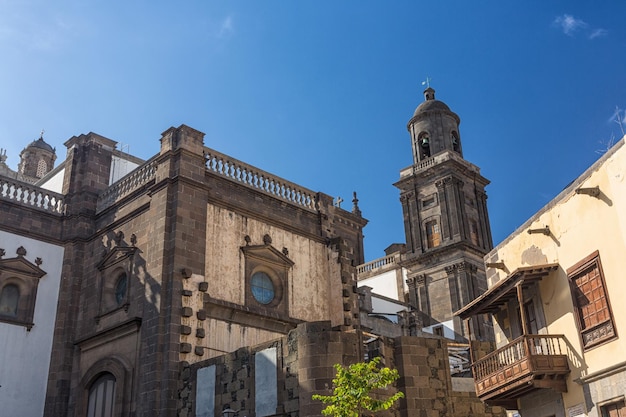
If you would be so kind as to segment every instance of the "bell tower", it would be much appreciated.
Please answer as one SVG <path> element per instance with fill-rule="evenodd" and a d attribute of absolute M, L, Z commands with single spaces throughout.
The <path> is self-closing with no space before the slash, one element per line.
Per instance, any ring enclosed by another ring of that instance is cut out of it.
<path fill-rule="evenodd" d="M 40 138 L 32 142 L 26 147 L 22 151 L 20 154 L 20 161 L 18 167 L 18 172 L 23 175 L 25 180 L 35 181 L 40 179 L 53 169 L 56 158 L 56 152 L 54 148 L 44 141 L 42 132 Z"/>
<path fill-rule="evenodd" d="M 420 104 L 407 124 L 407 128 L 411 138 L 413 165 L 402 170 L 399 181 L 394 185 L 399 189 L 403 212 L 406 242 L 406 250 L 402 258 L 402 264 L 408 271 L 409 302 L 416 313 L 422 329 L 460 341 L 466 341 L 470 337 L 460 320 L 452 315 L 487 289 L 483 257 L 493 247 L 486 202 L 487 196 L 484 188 L 490 183 L 480 172 L 479 168 L 463 158 L 463 148 L 459 129 L 460 119 L 444 102 L 435 99 L 435 89 L 428 87 L 424 92 L 425 101 Z M 477 318 L 470 326 L 471 339 L 492 339 L 493 333 L 487 319 Z"/>

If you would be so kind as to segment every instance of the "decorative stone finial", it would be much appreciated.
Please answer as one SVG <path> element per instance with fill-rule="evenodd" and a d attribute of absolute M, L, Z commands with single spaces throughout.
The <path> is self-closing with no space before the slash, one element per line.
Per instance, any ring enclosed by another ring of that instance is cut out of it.
<path fill-rule="evenodd" d="M 27 252 L 25 248 L 22 246 L 21 246 L 17 249 L 16 253 L 19 257 L 23 257 L 26 256 Z"/>
<path fill-rule="evenodd" d="M 122 231 L 118 231 L 116 234 L 114 239 L 116 243 L 116 246 L 120 246 L 122 241 L 124 238 L 124 234 Z"/>
<path fill-rule="evenodd" d="M 270 238 L 269 234 L 265 234 L 263 238 L 263 241 L 265 245 L 271 245 L 272 241 L 271 236 Z"/>
<path fill-rule="evenodd" d="M 361 216 L 362 214 L 359 208 L 358 203 L 359 200 L 358 200 L 356 191 L 354 191 L 353 194 L 353 198 L 352 202 L 353 204 L 352 213 L 358 216 Z"/>

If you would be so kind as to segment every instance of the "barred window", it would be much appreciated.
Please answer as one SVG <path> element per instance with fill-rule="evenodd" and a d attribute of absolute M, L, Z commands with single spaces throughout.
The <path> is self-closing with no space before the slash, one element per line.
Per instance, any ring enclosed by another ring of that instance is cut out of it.
<path fill-rule="evenodd" d="M 599 253 L 596 251 L 567 271 L 571 284 L 572 295 L 577 317 L 577 321 L 584 350 L 614 338 L 618 335 L 613 324 L 613 319 L 600 261 Z"/>

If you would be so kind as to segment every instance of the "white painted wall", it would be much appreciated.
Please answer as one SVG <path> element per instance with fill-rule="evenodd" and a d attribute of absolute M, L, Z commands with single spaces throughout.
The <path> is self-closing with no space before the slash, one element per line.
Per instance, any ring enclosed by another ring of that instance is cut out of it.
<path fill-rule="evenodd" d="M 124 159 L 114 155 L 112 158 L 109 185 L 110 185 L 117 181 L 121 178 L 129 173 L 139 166 L 138 164 L 127 159 Z"/>
<path fill-rule="evenodd" d="M 42 188 L 61 194 L 62 192 L 64 175 L 66 170 L 63 168 L 46 181 L 45 183 L 41 184 Z"/>
<path fill-rule="evenodd" d="M 435 325 L 422 328 L 422 332 L 423 331 L 427 333 L 434 334 L 433 329 L 434 328 L 438 326 L 443 326 L 444 333 L 443 336 L 449 339 L 455 339 L 455 332 L 453 319 L 448 321 L 442 322 Z M 460 328 L 459 330 L 458 334 L 459 332 L 460 334 Z"/>
<path fill-rule="evenodd" d="M 397 302 L 393 302 L 389 300 L 376 297 L 376 294 L 372 293 L 372 299 L 371 297 L 373 314 L 378 314 L 382 315 L 389 314 L 386 316 L 391 322 L 398 323 L 398 317 L 396 314 L 400 311 L 407 311 L 408 309 L 406 306 Z"/>
<path fill-rule="evenodd" d="M 372 293 L 378 294 L 395 300 L 399 300 L 399 297 L 396 279 L 396 270 L 391 270 L 369 278 L 358 281 L 358 286 L 368 286 L 372 288 Z"/>
<path fill-rule="evenodd" d="M 4 259 L 15 257 L 17 248 L 23 246 L 27 251 L 26 259 L 33 263 L 38 256 L 44 261 L 40 267 L 48 273 L 40 279 L 34 315 L 34 325 L 30 332 L 23 326 L 0 323 L 0 416 L 43 416 L 44 405 L 55 321 L 64 248 L 59 246 L 0 231 L 0 247 L 6 251 Z"/>

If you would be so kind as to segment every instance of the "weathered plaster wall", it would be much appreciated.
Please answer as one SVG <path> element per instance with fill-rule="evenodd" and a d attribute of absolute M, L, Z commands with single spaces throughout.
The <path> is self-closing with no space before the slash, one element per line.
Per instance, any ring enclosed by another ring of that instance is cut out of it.
<path fill-rule="evenodd" d="M 289 291 L 289 313 L 292 318 L 312 321 L 329 319 L 329 310 L 330 286 L 328 278 L 330 274 L 329 250 L 327 246 L 289 231 L 223 208 L 209 204 L 207 208 L 207 231 L 206 268 L 205 277 L 208 284 L 208 292 L 212 297 L 241 305 L 245 303 L 245 258 L 240 248 L 246 245 L 245 236 L 250 236 L 252 246 L 262 244 L 264 235 L 269 235 L 272 240 L 272 246 L 280 250 L 285 247 L 288 251 L 288 257 L 295 263 L 289 272 L 289 281 L 287 291 Z"/>
<path fill-rule="evenodd" d="M 597 250 L 599 255 L 604 275 L 606 289 L 614 317 L 614 323 L 618 336 L 626 334 L 626 304 L 621 301 L 622 295 L 626 289 L 626 282 L 623 278 L 626 267 L 626 233 L 626 147 L 623 139 L 552 201 L 485 257 L 487 262 L 504 262 L 506 270 L 490 269 L 489 284 L 493 285 L 519 267 L 549 263 L 559 263 L 559 268 L 541 281 L 539 285 L 540 298 L 547 325 L 545 331 L 549 334 L 564 334 L 566 339 L 571 372 L 567 382 L 568 392 L 563 394 L 565 409 L 583 403 L 583 386 L 575 380 L 609 367 L 622 360 L 626 351 L 626 339 L 620 337 L 586 351 L 582 349 L 567 273 L 568 269 Z M 575 193 L 578 188 L 590 188 L 598 186 L 601 194 L 597 197 Z M 549 226 L 549 235 L 538 233 L 527 234 L 528 229 L 540 229 Z"/>

